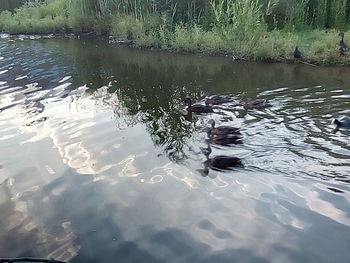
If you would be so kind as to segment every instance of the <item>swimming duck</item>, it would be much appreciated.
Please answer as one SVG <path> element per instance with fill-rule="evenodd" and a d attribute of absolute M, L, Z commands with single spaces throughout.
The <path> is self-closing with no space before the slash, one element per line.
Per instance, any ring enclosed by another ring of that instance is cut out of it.
<path fill-rule="evenodd" d="M 205 104 L 208 105 L 217 105 L 232 102 L 234 98 L 227 96 L 213 95 L 215 96 L 207 96 L 205 100 Z"/>
<path fill-rule="evenodd" d="M 242 162 L 240 158 L 231 156 L 218 155 L 220 156 L 215 156 L 214 158 L 210 158 L 204 162 L 204 165 L 213 169 L 226 170 L 230 170 L 235 167 L 240 166 L 242 166 Z"/>
<path fill-rule="evenodd" d="M 214 135 L 216 136 L 211 135 L 207 141 L 208 142 L 219 145 L 226 146 L 234 144 L 236 145 L 239 144 L 243 144 L 241 136 L 239 136 L 231 134 L 226 134 L 224 135 Z"/>
<path fill-rule="evenodd" d="M 334 124 L 335 124 L 340 127 L 343 128 L 350 128 L 350 118 L 348 117 L 344 117 L 339 120 L 337 119 L 334 120 Z"/>
<path fill-rule="evenodd" d="M 186 98 L 185 101 L 185 105 L 187 106 L 186 110 L 190 113 L 209 113 L 214 112 L 212 107 L 207 105 L 196 104 L 192 105 L 192 100 L 190 98 Z"/>
<path fill-rule="evenodd" d="M 348 117 L 344 117 L 342 118 L 340 120 L 336 119 L 332 122 L 340 128 L 350 128 L 350 118 Z"/>
<path fill-rule="evenodd" d="M 237 128 L 229 126 L 219 126 L 215 128 L 215 121 L 212 119 L 210 119 L 208 123 L 208 124 L 212 125 L 210 126 L 212 127 L 207 129 L 207 133 L 209 137 L 214 135 L 226 135 L 230 134 L 241 135 L 239 128 Z"/>
<path fill-rule="evenodd" d="M 302 58 L 302 54 L 298 48 L 298 46 L 296 46 L 294 51 L 293 55 L 295 59 L 299 59 Z"/>
<path fill-rule="evenodd" d="M 341 55 L 343 55 L 348 52 L 349 52 L 349 47 L 345 44 L 344 39 L 344 33 L 342 32 L 340 32 L 339 35 L 341 38 L 339 45 L 339 50 Z"/>
<path fill-rule="evenodd" d="M 248 100 L 246 96 L 244 96 L 240 101 L 244 103 L 243 106 L 246 110 L 251 109 L 262 109 L 270 107 L 272 107 L 272 105 L 267 101 L 269 100 L 263 99 L 257 100 L 248 102 Z"/>
<path fill-rule="evenodd" d="M 335 133 L 341 128 L 350 129 L 350 118 L 348 117 L 344 117 L 340 119 L 341 120 L 336 119 L 332 122 L 336 125 L 336 127 L 333 131 L 333 133 Z"/>
<path fill-rule="evenodd" d="M 204 170 L 203 172 L 207 175 L 209 172 L 209 168 L 220 171 L 227 170 L 231 170 L 235 167 L 242 167 L 243 165 L 241 159 L 237 157 L 231 156 L 226 156 L 222 155 L 216 156 L 213 158 L 209 158 L 209 156 L 212 151 L 209 143 L 205 153 L 207 159 L 204 163 Z"/>

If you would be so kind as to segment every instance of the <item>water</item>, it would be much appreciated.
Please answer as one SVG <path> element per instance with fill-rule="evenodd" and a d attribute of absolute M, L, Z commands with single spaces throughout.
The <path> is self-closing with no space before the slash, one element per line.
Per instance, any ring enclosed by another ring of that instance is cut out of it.
<path fill-rule="evenodd" d="M 233 62 L 226 58 L 180 55 L 110 46 L 104 42 L 69 39 L 47 39 L 9 38 L 3 35 L 0 44 L 0 257 L 28 256 L 50 257 L 71 262 L 287 262 L 349 262 L 350 228 L 350 156 L 349 131 L 342 130 L 333 135 L 331 120 L 335 117 L 350 115 L 350 68 L 319 68 L 296 64 L 292 65 Z M 200 148 L 206 146 L 204 129 L 211 117 L 218 123 L 240 127 L 244 144 L 231 147 L 213 147 L 212 157 L 219 154 L 233 155 L 242 158 L 245 167 L 227 173 L 212 171 L 205 177 L 199 172 L 205 159 Z M 268 98 L 274 106 L 270 110 L 245 112 L 242 107 L 232 104 L 224 105 L 212 114 L 184 118 L 182 101 L 189 96 L 199 101 L 206 91 L 216 94 L 232 94 L 238 98 L 245 94 L 250 98 Z"/>

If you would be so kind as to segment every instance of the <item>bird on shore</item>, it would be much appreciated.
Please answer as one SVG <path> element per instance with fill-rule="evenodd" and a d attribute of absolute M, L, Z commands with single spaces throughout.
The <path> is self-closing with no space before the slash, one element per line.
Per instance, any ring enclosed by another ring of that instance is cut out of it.
<path fill-rule="evenodd" d="M 212 158 L 209 158 L 210 153 L 211 155 L 212 150 L 209 143 L 208 142 L 208 147 L 204 149 L 202 149 L 203 152 L 207 158 L 207 160 L 203 163 L 204 165 L 204 171 L 203 169 L 204 174 L 208 175 L 209 173 L 209 168 L 213 169 L 218 171 L 231 170 L 236 167 L 243 167 L 242 161 L 240 158 L 232 156 L 226 156 L 222 155 L 216 156 Z"/>
<path fill-rule="evenodd" d="M 295 59 L 298 59 L 302 58 L 302 54 L 300 50 L 299 51 L 298 46 L 296 46 L 294 51 L 293 55 Z"/>
<path fill-rule="evenodd" d="M 249 102 L 247 97 L 245 95 L 241 100 L 241 102 L 245 103 L 243 105 L 244 109 L 248 110 L 249 109 L 264 109 L 272 106 L 266 99 L 262 99 L 251 101 Z"/>
<path fill-rule="evenodd" d="M 348 117 L 344 117 L 340 119 L 336 119 L 332 122 L 336 125 L 336 127 L 333 131 L 333 133 L 335 133 L 341 129 L 341 128 L 350 129 L 350 118 Z"/>
<path fill-rule="evenodd" d="M 188 113 L 210 113 L 214 112 L 212 107 L 208 105 L 194 104 L 192 104 L 192 100 L 190 98 L 186 98 L 185 101 L 186 109 Z"/>
<path fill-rule="evenodd" d="M 206 129 L 208 136 L 209 137 L 217 135 L 229 135 L 227 134 L 241 135 L 239 128 L 234 127 L 230 126 L 221 126 L 215 127 L 215 121 L 212 119 L 211 119 L 207 122 L 212 126 Z"/>
<path fill-rule="evenodd" d="M 345 53 L 349 52 L 349 47 L 345 44 L 344 39 L 344 33 L 342 32 L 340 32 L 338 36 L 342 37 L 341 38 L 339 45 L 339 50 L 341 55 L 345 55 Z"/>

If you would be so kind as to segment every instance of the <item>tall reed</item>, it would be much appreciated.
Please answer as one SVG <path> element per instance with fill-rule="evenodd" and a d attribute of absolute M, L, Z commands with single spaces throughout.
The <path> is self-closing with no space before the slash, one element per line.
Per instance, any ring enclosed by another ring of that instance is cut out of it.
<path fill-rule="evenodd" d="M 192 26 L 197 25 L 207 30 L 220 29 L 224 35 L 232 35 L 235 31 L 235 37 L 244 41 L 251 32 L 256 33 L 266 29 L 285 28 L 299 31 L 308 28 L 334 28 L 344 30 L 349 28 L 350 18 L 350 0 L 0 0 L 0 9 L 13 9 L 13 3 L 29 2 L 25 6 L 32 12 L 33 7 L 39 4 L 49 6 L 66 6 L 66 10 L 69 14 L 71 21 L 82 23 L 86 20 L 100 19 L 106 24 L 110 23 L 110 17 L 120 14 L 124 16 L 131 16 L 140 21 L 147 21 L 150 16 L 166 17 L 170 27 L 174 30 L 176 25 L 183 24 Z M 42 11 L 46 7 L 37 7 Z M 62 13 L 61 9 L 56 12 Z M 22 7 L 21 12 L 24 12 Z"/>

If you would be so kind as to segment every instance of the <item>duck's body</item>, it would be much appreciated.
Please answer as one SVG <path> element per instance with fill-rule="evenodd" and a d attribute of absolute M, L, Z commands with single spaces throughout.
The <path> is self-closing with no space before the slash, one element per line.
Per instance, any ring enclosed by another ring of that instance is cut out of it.
<path fill-rule="evenodd" d="M 227 135 L 229 134 L 238 135 L 236 136 L 241 135 L 239 128 L 228 126 L 221 126 L 215 127 L 215 121 L 212 119 L 208 122 L 211 126 L 211 128 L 208 128 L 207 132 L 209 137 L 213 136 L 222 135 Z"/>
<path fill-rule="evenodd" d="M 226 134 L 225 135 L 221 135 L 211 136 L 210 137 L 207 141 L 214 144 L 225 146 L 235 144 L 235 145 L 240 144 L 242 144 L 242 140 L 241 136 Z"/>
<path fill-rule="evenodd" d="M 295 59 L 299 59 L 302 58 L 302 54 L 298 48 L 298 46 L 296 46 L 294 51 L 293 55 Z"/>
<path fill-rule="evenodd" d="M 246 110 L 251 109 L 264 109 L 272 106 L 266 99 L 262 99 L 251 101 L 249 102 L 247 98 L 248 97 L 243 97 L 242 100 L 243 104 L 244 102 L 243 106 Z"/>
<path fill-rule="evenodd" d="M 230 170 L 234 168 L 235 167 L 242 167 L 243 165 L 241 159 L 237 157 L 231 156 L 226 156 L 222 155 L 216 156 L 213 158 L 209 158 L 210 153 L 211 154 L 212 150 L 209 143 L 208 142 L 208 147 L 204 149 L 202 149 L 202 151 L 207 158 L 207 159 L 204 163 L 204 171 L 203 171 L 205 175 L 208 175 L 209 171 L 209 167 L 210 168 L 214 170 Z"/>
<path fill-rule="evenodd" d="M 334 120 L 334 124 L 338 126 L 336 127 L 343 128 L 350 128 L 350 119 L 349 117 L 345 117 L 339 120 L 337 119 Z"/>
<path fill-rule="evenodd" d="M 190 105 L 192 106 L 187 107 L 187 111 L 189 112 L 196 113 L 211 113 L 213 112 L 213 108 L 208 106 L 197 104 L 193 104 L 195 105 Z"/>
<path fill-rule="evenodd" d="M 205 100 L 205 104 L 208 105 L 217 105 L 232 102 L 233 100 L 233 98 L 228 96 L 223 96 L 215 95 L 213 96 L 207 96 Z"/>
<path fill-rule="evenodd" d="M 232 168 L 242 166 L 242 162 L 240 158 L 231 156 L 225 156 L 222 155 L 218 156 L 213 157 L 215 158 L 210 158 L 204 162 L 205 167 L 208 167 L 212 169 L 219 170 L 231 170 Z"/>
<path fill-rule="evenodd" d="M 190 113 L 209 113 L 214 112 L 212 107 L 207 105 L 196 104 L 192 105 L 192 100 L 188 98 L 185 101 L 185 103 L 187 106 L 186 110 Z"/>
<path fill-rule="evenodd" d="M 344 33 L 342 32 L 340 33 L 339 34 L 339 35 L 341 38 L 339 45 L 339 50 L 341 55 L 345 55 L 345 53 L 349 52 L 349 47 L 345 44 L 344 39 Z"/>
<path fill-rule="evenodd" d="M 332 131 L 334 134 L 338 132 L 341 128 L 350 129 L 350 118 L 348 117 L 344 117 L 340 119 L 336 119 L 332 122 L 336 125 L 336 128 Z"/>

